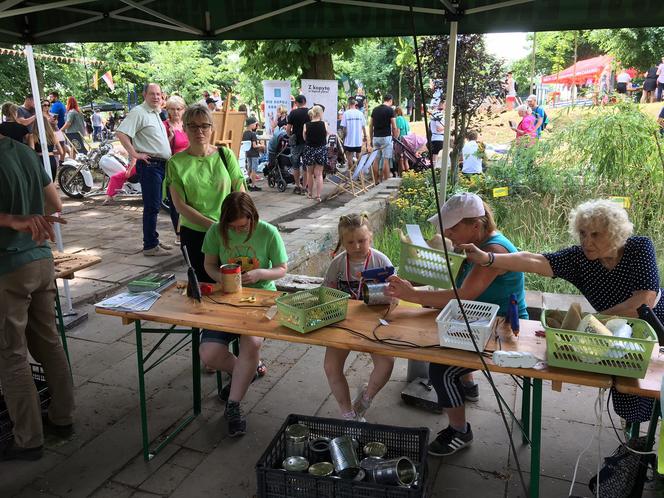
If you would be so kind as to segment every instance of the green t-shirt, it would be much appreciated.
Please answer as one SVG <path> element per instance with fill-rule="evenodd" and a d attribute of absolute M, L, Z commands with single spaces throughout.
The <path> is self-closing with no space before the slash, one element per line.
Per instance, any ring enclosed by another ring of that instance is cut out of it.
<path fill-rule="evenodd" d="M 408 122 L 405 117 L 401 116 L 397 116 L 396 121 L 396 125 L 399 130 L 399 137 L 402 137 L 408 134 L 410 131 Z"/>
<path fill-rule="evenodd" d="M 192 156 L 185 151 L 173 155 L 168 161 L 164 183 L 165 188 L 172 186 L 186 204 L 195 209 L 202 215 L 215 221 L 219 221 L 221 206 L 226 196 L 232 191 L 238 191 L 244 183 L 244 177 L 234 154 L 226 147 L 220 149 L 225 154 L 228 170 L 218 153 L 203 157 Z M 205 232 L 206 228 L 196 224 L 181 215 L 181 225 L 200 232 Z"/>
<path fill-rule="evenodd" d="M 242 265 L 242 271 L 248 271 L 254 269 L 268 269 L 286 263 L 288 259 L 284 243 L 276 227 L 260 219 L 250 239 L 245 241 L 247 233 L 238 233 L 233 230 L 229 230 L 228 237 L 229 245 L 225 248 L 220 232 L 218 223 L 213 224 L 207 231 L 202 248 L 204 254 L 218 255 L 220 264 L 234 263 Z M 264 280 L 248 286 L 247 287 L 271 290 L 277 290 L 273 280 Z"/>
<path fill-rule="evenodd" d="M 44 214 L 44 201 L 43 190 L 51 181 L 34 151 L 25 145 L 8 138 L 0 138 L 0 213 L 17 215 Z M 51 249 L 47 242 L 37 245 L 32 239 L 30 233 L 21 232 L 5 227 L 0 227 L 0 275 L 8 273 L 26 264 L 38 260 L 52 257 Z"/>

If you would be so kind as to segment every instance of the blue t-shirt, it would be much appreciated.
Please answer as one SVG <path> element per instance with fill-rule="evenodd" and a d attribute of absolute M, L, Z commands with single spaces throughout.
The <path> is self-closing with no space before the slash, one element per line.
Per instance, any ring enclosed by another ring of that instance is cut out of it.
<path fill-rule="evenodd" d="M 504 274 L 497 276 L 481 295 L 476 298 L 476 301 L 500 305 L 498 315 L 502 316 L 506 316 L 509 308 L 509 302 L 511 294 L 516 294 L 519 312 L 519 317 L 525 319 L 529 318 L 527 311 L 525 296 L 525 280 L 523 272 L 507 272 Z M 498 233 L 485 241 L 480 247 L 484 248 L 491 244 L 503 246 L 510 254 L 519 251 L 504 235 Z M 456 283 L 457 287 L 461 287 L 462 283 L 475 265 L 466 261 L 463 264 L 456 279 Z"/>
<path fill-rule="evenodd" d="M 532 111 L 535 117 L 536 121 L 541 118 L 542 120 L 542 124 L 544 123 L 545 115 L 543 108 L 540 106 L 536 106 Z M 542 125 L 540 125 L 536 130 L 537 137 L 540 137 L 542 130 Z"/>
<path fill-rule="evenodd" d="M 65 124 L 65 120 L 66 110 L 64 104 L 59 100 L 51 104 L 50 113 L 57 116 L 57 120 L 58 128 L 62 128 Z"/>
<path fill-rule="evenodd" d="M 598 259 L 594 260 L 587 259 L 580 246 L 574 246 L 552 253 L 543 254 L 552 268 L 554 276 L 566 280 L 574 285 L 599 313 L 623 302 L 632 297 L 633 292 L 642 290 L 661 291 L 654 247 L 650 238 L 639 236 L 631 236 L 625 243 L 623 255 L 617 265 L 611 270 L 604 267 Z M 660 320 L 664 320 L 664 298 L 660 300 L 653 310 Z"/>

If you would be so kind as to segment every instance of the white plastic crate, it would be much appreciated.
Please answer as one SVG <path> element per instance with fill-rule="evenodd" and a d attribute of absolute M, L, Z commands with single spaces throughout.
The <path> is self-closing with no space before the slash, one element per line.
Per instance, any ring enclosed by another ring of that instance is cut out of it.
<path fill-rule="evenodd" d="M 439 335 L 440 345 L 445 347 L 470 351 L 475 351 L 474 346 L 456 299 L 452 299 L 443 309 L 436 319 Z M 483 350 L 492 333 L 499 308 L 499 305 L 473 301 L 461 300 L 465 312 L 478 348 Z"/>

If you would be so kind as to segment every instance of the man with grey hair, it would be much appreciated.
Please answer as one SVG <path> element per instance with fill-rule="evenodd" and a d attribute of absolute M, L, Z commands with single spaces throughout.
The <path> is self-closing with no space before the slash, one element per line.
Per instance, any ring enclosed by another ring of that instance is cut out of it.
<path fill-rule="evenodd" d="M 144 102 L 133 108 L 119 126 L 117 130 L 118 138 L 130 157 L 130 166 L 135 165 L 141 186 L 143 203 L 143 255 L 148 256 L 168 256 L 171 246 L 159 242 L 159 235 L 156 230 L 158 214 L 161 206 L 162 192 L 162 183 L 164 178 L 166 162 L 171 157 L 171 150 L 165 126 L 159 116 L 161 110 L 162 98 L 161 88 L 158 84 L 150 83 L 145 86 L 143 94 Z"/>
<path fill-rule="evenodd" d="M 542 130 L 545 128 L 548 121 L 546 114 L 542 106 L 537 106 L 537 99 L 536 95 L 532 94 L 528 96 L 526 101 L 527 105 L 531 108 L 533 115 L 536 120 L 535 128 L 536 128 L 537 137 L 540 138 Z"/>

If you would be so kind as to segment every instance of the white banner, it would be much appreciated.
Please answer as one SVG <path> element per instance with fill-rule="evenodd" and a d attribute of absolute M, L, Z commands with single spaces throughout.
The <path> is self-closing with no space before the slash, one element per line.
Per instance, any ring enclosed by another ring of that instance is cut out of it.
<path fill-rule="evenodd" d="M 278 117 L 277 110 L 279 106 L 284 106 L 289 113 L 291 106 L 291 90 L 289 81 L 273 80 L 264 80 L 263 84 L 265 109 L 265 130 L 268 135 L 272 135 L 272 124 Z"/>
<path fill-rule="evenodd" d="M 324 106 L 324 121 L 327 122 L 330 132 L 336 134 L 337 130 L 337 116 L 338 94 L 338 82 L 335 80 L 306 80 L 301 80 L 302 92 L 307 100 L 307 107 L 310 108 L 317 104 Z"/>

